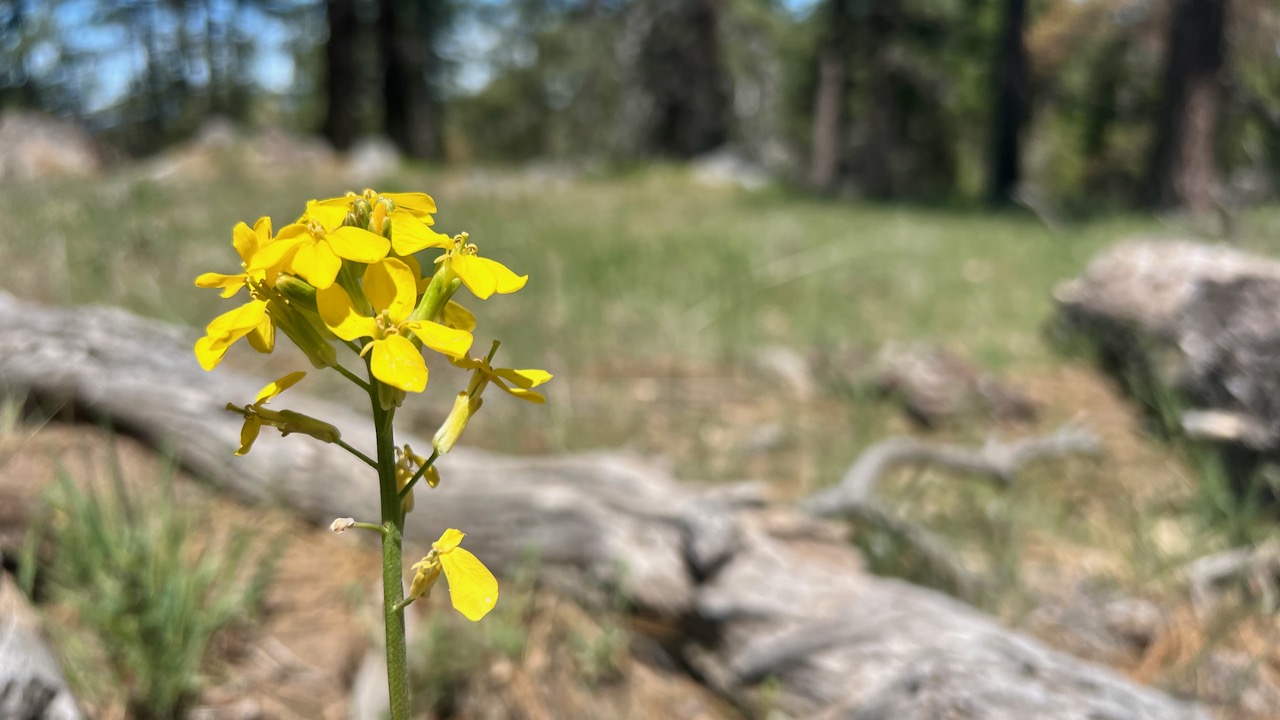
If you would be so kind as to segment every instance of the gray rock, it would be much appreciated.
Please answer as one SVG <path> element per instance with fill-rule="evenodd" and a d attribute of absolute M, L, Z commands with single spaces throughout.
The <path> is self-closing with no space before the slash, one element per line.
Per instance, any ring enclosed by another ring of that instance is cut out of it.
<path fill-rule="evenodd" d="M 41 633 L 39 619 L 8 575 L 0 573 L 0 718 L 7 720 L 82 720 L 83 716 L 70 692 L 55 656 L 47 646 Z"/>

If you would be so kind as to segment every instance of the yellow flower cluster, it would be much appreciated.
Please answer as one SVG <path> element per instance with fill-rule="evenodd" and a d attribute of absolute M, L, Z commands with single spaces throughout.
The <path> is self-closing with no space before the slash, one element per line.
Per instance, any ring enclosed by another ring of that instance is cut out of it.
<path fill-rule="evenodd" d="M 243 338 L 259 352 L 273 352 L 277 332 L 282 332 L 306 354 L 313 367 L 335 369 L 371 394 L 380 443 L 376 461 L 342 441 L 338 429 L 320 420 L 286 410 L 265 406 L 306 374 L 296 370 L 266 386 L 249 405 L 226 407 L 244 417 L 239 455 L 249 452 L 263 425 L 337 444 L 379 470 L 383 491 L 399 493 L 399 509 L 390 520 L 397 528 L 414 506 L 413 485 L 423 477 L 432 489 L 441 481 L 434 460 L 450 451 L 483 401 L 481 394 L 491 384 L 520 399 L 543 404 L 544 396 L 532 390 L 553 377 L 543 370 L 492 367 L 497 341 L 485 359 L 469 357 L 477 319 L 451 297 L 464 285 L 478 300 L 521 290 L 528 278 L 481 254 L 465 232 L 451 237 L 433 229 L 436 203 L 424 193 L 381 193 L 369 190 L 337 198 L 310 201 L 300 218 L 274 232 L 270 218 L 260 218 L 252 228 L 242 222 L 233 229 L 232 243 L 240 258 L 240 273 L 202 273 L 195 282 L 198 287 L 217 289 L 228 299 L 245 290 L 249 300 L 214 319 L 194 346 L 196 358 L 206 371 L 219 365 L 230 347 Z M 390 420 L 407 393 L 422 393 L 429 382 L 423 349 L 442 354 L 455 366 L 472 374 L 466 389 L 458 394 L 452 411 L 434 438 L 431 458 L 420 457 L 407 444 L 401 449 L 381 444 L 384 434 L 390 443 Z M 490 611 L 498 596 L 497 582 L 475 556 L 458 547 L 464 533 L 450 528 L 418 564 L 407 602 L 425 595 L 443 571 L 456 608 L 475 621 Z M 365 363 L 367 382 L 342 365 L 334 347 L 347 347 Z M 431 273 L 426 275 L 415 253 L 437 249 Z M 383 527 L 351 522 L 365 529 Z"/>

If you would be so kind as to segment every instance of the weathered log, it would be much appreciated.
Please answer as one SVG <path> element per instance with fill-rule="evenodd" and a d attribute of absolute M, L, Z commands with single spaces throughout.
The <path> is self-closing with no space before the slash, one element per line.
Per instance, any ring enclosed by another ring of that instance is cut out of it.
<path fill-rule="evenodd" d="M 1190 242 L 1137 239 L 1121 242 L 1096 256 L 1081 277 L 1062 283 L 1055 291 L 1061 328 L 1097 351 L 1101 360 L 1144 401 L 1155 405 L 1175 398 L 1181 414 L 1181 429 L 1189 435 L 1254 452 L 1270 460 L 1280 455 L 1280 304 L 1280 262 L 1227 247 Z"/>
<path fill-rule="evenodd" d="M 850 545 L 830 539 L 840 531 L 816 519 L 755 507 L 756 495 L 691 489 L 639 461 L 608 452 L 548 458 L 516 458 L 460 448 L 441 460 L 442 485 L 421 495 L 406 532 L 411 542 L 426 543 L 448 525 L 467 529 L 469 547 L 499 570 L 511 568 L 531 551 L 541 559 L 543 573 L 573 592 L 589 594 L 603 587 L 620 591 L 644 614 L 680 630 L 666 640 L 671 651 L 710 685 L 744 707 L 755 703 L 764 677 L 770 702 L 784 712 L 805 717 L 920 718 L 958 713 L 985 718 L 1200 718 L 1202 711 L 1030 640 L 956 600 L 907 583 L 868 575 Z M 244 498 L 284 504 L 320 524 L 345 515 L 367 520 L 376 516 L 376 493 L 368 469 L 333 446 L 265 433 L 248 457 L 234 458 L 240 422 L 222 409 L 226 402 L 249 402 L 264 381 L 224 369 L 205 375 L 190 355 L 192 334 L 109 309 L 60 310 L 31 305 L 0 293 L 0 387 L 72 403 L 164 448 L 195 474 Z M 305 383 L 276 402 L 334 423 L 356 447 L 372 447 L 368 424 L 354 411 L 305 396 Z M 427 439 L 400 438 L 423 448 Z"/>

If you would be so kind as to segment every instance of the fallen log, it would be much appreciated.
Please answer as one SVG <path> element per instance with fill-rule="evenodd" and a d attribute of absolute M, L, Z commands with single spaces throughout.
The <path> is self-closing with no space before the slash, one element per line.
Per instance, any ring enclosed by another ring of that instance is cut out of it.
<path fill-rule="evenodd" d="M 670 652 L 713 688 L 743 707 L 759 707 L 763 695 L 774 708 L 798 717 L 929 719 L 953 714 L 989 718 L 1203 718 L 1203 711 L 1031 640 L 957 600 L 904 582 L 868 575 L 856 553 L 829 524 L 785 510 L 760 507 L 758 492 L 696 490 L 635 459 L 604 452 L 552 458 L 519 458 L 459 448 L 441 460 L 442 485 L 421 495 L 406 532 L 410 542 L 429 543 L 446 525 L 466 528 L 470 548 L 501 572 L 535 552 L 547 577 L 569 592 L 590 596 L 603 588 L 622 593 L 639 612 L 677 630 L 664 640 Z M 250 378 L 225 368 L 206 375 L 190 355 L 193 333 L 103 308 L 53 309 L 0 294 L 0 388 L 110 418 L 113 425 L 163 448 L 194 474 L 247 500 L 278 503 L 326 526 L 334 517 L 376 518 L 377 492 L 367 467 L 333 446 L 265 433 L 249 456 L 236 459 L 240 422 L 223 405 L 248 402 L 268 378 Z M 287 407 L 333 422 L 356 448 L 372 447 L 368 424 L 357 412 L 295 392 Z M 426 438 L 400 438 L 422 448 Z"/>

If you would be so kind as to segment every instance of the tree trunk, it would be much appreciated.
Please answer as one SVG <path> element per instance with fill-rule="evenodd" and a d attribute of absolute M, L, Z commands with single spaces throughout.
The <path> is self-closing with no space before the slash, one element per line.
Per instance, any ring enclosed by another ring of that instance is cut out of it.
<path fill-rule="evenodd" d="M 441 154 L 439 106 L 434 97 L 431 81 L 439 62 L 432 46 L 438 31 L 439 2 L 404 2 L 400 0 L 379 0 L 379 35 L 383 41 L 380 47 L 383 77 L 384 128 L 389 138 L 408 156 L 424 159 L 438 158 Z"/>
<path fill-rule="evenodd" d="M 847 45 L 846 0 L 830 0 L 830 28 L 818 59 L 818 83 L 815 94 L 810 171 L 810 183 L 816 190 L 829 191 L 836 178 L 840 154 L 841 126 L 847 79 Z"/>
<path fill-rule="evenodd" d="M 1146 204 L 1156 208 L 1183 207 L 1195 214 L 1214 209 L 1218 175 L 1216 148 L 1219 112 L 1223 91 L 1220 74 L 1225 64 L 1225 31 L 1228 0 L 1177 0 L 1173 9 L 1166 60 L 1164 96 L 1151 149 L 1146 186 Z"/>
<path fill-rule="evenodd" d="M 324 134 L 332 145 L 339 150 L 348 150 L 354 141 L 357 131 L 357 96 L 359 83 L 357 59 L 357 18 L 355 10 L 355 0 L 327 0 L 327 16 L 329 36 L 325 51 L 326 59 L 326 113 L 323 130 Z"/>
<path fill-rule="evenodd" d="M 1012 202 L 1020 177 L 1020 149 L 1025 123 L 1028 116 L 1028 74 L 1027 55 L 1024 37 L 1027 11 L 1027 0 L 1007 0 L 1000 51 L 997 57 L 993 75 L 995 81 L 993 106 L 990 181 L 990 199 L 993 204 L 1002 205 Z"/>
<path fill-rule="evenodd" d="M 644 40 L 639 60 L 641 82 L 654 105 L 654 115 L 648 138 L 649 149 L 661 155 L 688 158 L 714 149 L 728 140 L 730 109 L 729 79 L 723 65 L 718 37 L 720 5 L 719 0 L 695 0 L 675 3 L 661 2 L 656 20 Z"/>

